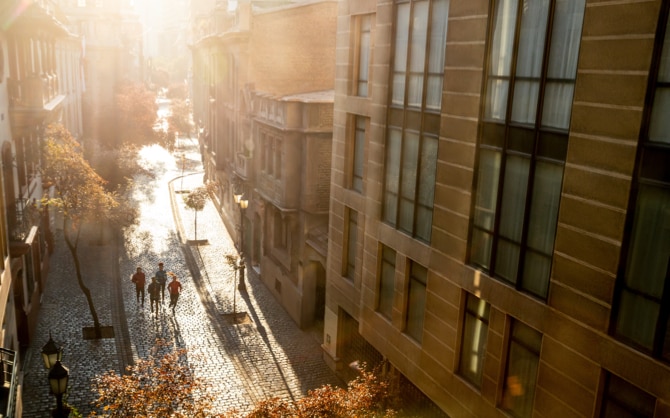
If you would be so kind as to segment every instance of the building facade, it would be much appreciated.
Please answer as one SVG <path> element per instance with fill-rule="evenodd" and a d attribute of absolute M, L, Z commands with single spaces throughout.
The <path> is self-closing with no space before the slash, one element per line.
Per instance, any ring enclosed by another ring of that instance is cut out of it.
<path fill-rule="evenodd" d="M 82 89 L 81 67 L 82 41 L 65 27 L 67 20 L 55 1 L 42 0 L 26 5 L 16 1 L 10 2 L 0 13 L 4 28 L 0 32 L 0 253 L 3 261 L 0 276 L 0 311 L 2 327 L 0 338 L 0 362 L 3 368 L 0 396 L 0 414 L 4 416 L 22 416 L 22 358 L 34 334 L 41 298 L 49 268 L 49 254 L 54 249 L 48 213 L 37 210 L 44 192 L 40 177 L 41 147 L 47 125 L 57 123 L 64 125 L 76 136 L 82 133 L 81 101 Z"/>
<path fill-rule="evenodd" d="M 194 119 L 198 124 L 207 180 L 218 184 L 215 202 L 236 239 L 248 269 L 263 280 L 301 328 L 322 323 L 325 301 L 326 235 L 328 220 L 333 109 L 333 87 L 335 68 L 336 0 L 302 2 L 270 1 L 239 1 L 233 11 L 225 3 L 214 9 L 209 22 L 198 20 L 197 25 L 200 37 L 193 47 L 193 98 Z M 250 203 L 243 212 L 234 199 L 235 194 Z"/>
<path fill-rule="evenodd" d="M 326 360 L 337 370 L 346 370 L 350 361 L 386 359 L 390 369 L 417 388 L 451 417 L 550 416 L 591 417 L 670 417 L 670 176 L 670 106 L 670 0 L 600 2 L 588 0 L 527 2 L 518 0 L 351 0 L 339 2 L 338 37 L 324 347 Z"/>
<path fill-rule="evenodd" d="M 79 131 L 71 131 L 74 137 L 87 148 L 87 140 L 104 141 L 104 137 L 107 133 L 101 130 L 100 122 L 113 110 L 119 86 L 124 82 L 141 83 L 145 81 L 145 62 L 143 46 L 143 27 L 131 1 L 127 0 L 58 0 L 66 17 L 68 31 L 77 35 L 81 45 L 82 82 L 83 106 L 83 131 L 78 135 Z"/>

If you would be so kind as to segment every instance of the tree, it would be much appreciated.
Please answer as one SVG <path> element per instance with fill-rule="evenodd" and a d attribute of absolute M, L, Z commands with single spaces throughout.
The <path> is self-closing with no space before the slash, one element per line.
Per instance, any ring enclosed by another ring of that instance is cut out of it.
<path fill-rule="evenodd" d="M 188 97 L 188 91 L 186 83 L 174 83 L 169 86 L 167 92 L 166 97 L 170 99 L 177 99 L 186 100 Z"/>
<path fill-rule="evenodd" d="M 113 132 L 116 132 L 116 140 L 112 144 L 114 148 L 119 148 L 122 144 L 127 142 L 139 146 L 156 143 L 157 137 L 153 128 L 157 118 L 157 107 L 155 95 L 141 84 L 131 84 L 129 83 L 122 86 L 116 96 L 116 115 L 115 126 L 111 127 Z"/>
<path fill-rule="evenodd" d="M 194 210 L 195 215 L 194 220 L 195 239 L 197 242 L 197 213 L 204 209 L 205 204 L 210 192 L 214 191 L 215 183 L 209 183 L 196 188 L 183 197 L 186 206 Z"/>
<path fill-rule="evenodd" d="M 169 84 L 170 80 L 170 76 L 169 72 L 162 68 L 153 69 L 150 75 L 152 81 L 157 87 L 162 88 L 167 88 Z"/>
<path fill-rule="evenodd" d="M 171 114 L 168 118 L 169 128 L 169 132 L 180 132 L 185 134 L 189 134 L 191 130 L 190 113 L 190 106 L 183 100 L 174 99 L 171 104 Z"/>
<path fill-rule="evenodd" d="M 277 398 L 273 398 L 260 402 L 246 418 L 277 418 L 290 417 L 294 418 L 329 417 L 335 418 L 356 417 L 364 418 L 393 417 L 398 416 L 394 406 L 398 394 L 394 390 L 390 379 L 381 376 L 375 371 L 368 371 L 363 364 L 358 376 L 348 384 L 346 389 L 325 385 L 317 389 L 309 391 L 307 396 L 292 402 L 287 401 Z"/>
<path fill-rule="evenodd" d="M 187 349 L 176 349 L 158 356 L 150 356 L 127 368 L 128 373 L 123 376 L 111 371 L 96 377 L 93 382 L 94 391 L 99 395 L 95 405 L 103 410 L 100 416 L 112 418 L 129 416 L 140 417 L 197 417 L 228 418 L 242 417 L 251 418 L 341 418 L 355 417 L 368 418 L 397 417 L 397 412 L 392 406 L 398 394 L 389 379 L 382 377 L 374 371 L 360 370 L 360 375 L 345 388 L 335 388 L 329 385 L 310 391 L 306 397 L 293 401 L 286 401 L 276 398 L 261 401 L 249 414 L 241 415 L 234 409 L 219 415 L 210 411 L 213 397 L 204 391 L 204 382 L 197 378 L 186 360 Z M 158 339 L 157 348 L 164 351 L 168 344 Z"/>
<path fill-rule="evenodd" d="M 62 216 L 64 240 L 73 258 L 78 284 L 86 298 L 94 324 L 96 337 L 101 337 L 101 328 L 90 290 L 84 282 L 78 252 L 79 240 L 83 225 L 89 222 L 110 222 L 121 225 L 135 218 L 133 209 L 127 205 L 121 205 L 121 200 L 116 193 L 105 190 L 105 182 L 90 166 L 82 156 L 80 145 L 62 125 L 51 125 L 47 128 L 43 151 L 42 178 L 46 188 L 52 192 L 42 200 L 43 206 L 57 210 Z"/>
<path fill-rule="evenodd" d="M 93 389 L 97 394 L 96 406 L 103 410 L 98 416 L 111 417 L 168 417 L 183 418 L 225 417 L 225 415 L 211 413 L 212 399 L 201 380 L 196 377 L 188 362 L 186 349 L 171 350 L 167 341 L 157 340 L 155 353 L 164 352 L 137 361 L 135 365 L 127 366 L 127 374 L 121 375 L 112 370 L 93 379 Z"/>

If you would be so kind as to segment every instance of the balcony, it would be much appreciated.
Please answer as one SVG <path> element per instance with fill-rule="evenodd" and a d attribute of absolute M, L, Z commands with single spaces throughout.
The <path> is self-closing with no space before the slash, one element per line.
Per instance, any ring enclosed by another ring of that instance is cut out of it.
<path fill-rule="evenodd" d="M 15 351 L 2 348 L 0 348 L 0 364 L 2 372 L 0 382 L 0 417 L 14 417 L 16 397 L 18 368 L 16 363 L 18 359 Z"/>
<path fill-rule="evenodd" d="M 249 180 L 249 175 L 251 171 L 252 161 L 251 157 L 241 153 L 237 153 L 236 158 L 235 171 L 238 176 L 245 180 Z"/>
<path fill-rule="evenodd" d="M 43 74 L 42 76 L 35 75 L 19 80 L 8 77 L 7 86 L 9 95 L 10 113 L 12 119 L 12 123 L 17 126 L 26 126 L 35 125 L 32 118 L 41 116 L 56 109 L 64 99 L 65 95 L 59 95 L 59 82 L 56 74 Z"/>

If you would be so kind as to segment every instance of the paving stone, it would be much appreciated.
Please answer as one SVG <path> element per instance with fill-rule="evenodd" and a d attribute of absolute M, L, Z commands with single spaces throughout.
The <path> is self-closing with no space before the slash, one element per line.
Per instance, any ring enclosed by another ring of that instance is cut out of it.
<path fill-rule="evenodd" d="M 158 146 L 143 149 L 141 164 L 155 175 L 137 178 L 132 196 L 141 212 L 139 224 L 119 235 L 118 245 L 89 245 L 89 240 L 98 230 L 87 230 L 79 252 L 85 280 L 93 295 L 94 302 L 101 325 L 114 325 L 115 339 L 83 340 L 81 327 L 92 326 L 91 316 L 83 294 L 78 287 L 70 254 L 60 238 L 52 258 L 36 332 L 24 359 L 24 417 L 49 417 L 56 400 L 49 393 L 46 371 L 41 361 L 40 350 L 51 334 L 64 348 L 63 364 L 70 368 L 70 384 L 67 400 L 85 416 L 95 409 L 92 404 L 96 397 L 91 388 L 92 379 L 108 370 L 122 372 L 128 364 L 156 352 L 156 338 L 172 341 L 172 347 L 187 348 L 189 361 L 215 399 L 216 413 L 234 409 L 243 413 L 251 410 L 257 401 L 275 396 L 285 399 L 297 399 L 323 384 L 342 385 L 342 381 L 323 363 L 319 335 L 299 329 L 251 269 L 247 269 L 247 293 L 244 297 L 236 289 L 235 271 L 224 262 L 223 254 L 236 254 L 234 243 L 213 203 L 209 200 L 204 209 L 197 214 L 197 239 L 207 239 L 208 245 L 186 245 L 187 240 L 195 238 L 193 211 L 186 207 L 178 190 L 192 189 L 202 184 L 202 167 L 196 141 L 180 141 L 180 146 L 173 156 Z M 148 294 L 144 306 L 138 305 L 130 276 L 137 266 L 142 266 L 149 280 L 161 260 L 166 270 L 176 272 L 184 287 L 174 314 L 168 308 L 168 295 L 158 314 L 150 312 Z M 223 316 L 233 312 L 233 304 L 237 312 L 247 312 L 253 323 L 244 325 L 229 325 Z M 177 164 L 183 151 L 188 163 L 184 171 Z"/>

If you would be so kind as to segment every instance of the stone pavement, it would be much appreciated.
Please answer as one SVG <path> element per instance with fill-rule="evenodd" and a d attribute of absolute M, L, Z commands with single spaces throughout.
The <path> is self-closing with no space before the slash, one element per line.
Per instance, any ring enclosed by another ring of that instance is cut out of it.
<path fill-rule="evenodd" d="M 91 379 L 107 370 L 121 371 L 129 364 L 154 352 L 156 338 L 168 339 L 174 347 L 187 348 L 189 361 L 215 398 L 215 412 L 223 412 L 233 409 L 243 413 L 250 411 L 258 401 L 272 397 L 294 400 L 305 395 L 307 391 L 325 384 L 343 385 L 323 361 L 319 334 L 300 330 L 250 268 L 246 277 L 247 293 L 237 291 L 235 270 L 226 263 L 225 254 L 237 255 L 234 244 L 212 202 L 208 201 L 204 210 L 197 213 L 197 240 L 206 239 L 208 244 L 193 246 L 190 240 L 195 239 L 194 212 L 185 206 L 181 193 L 202 184 L 202 166 L 195 141 L 182 140 L 173 156 L 158 146 L 143 149 L 142 164 L 154 175 L 137 178 L 132 198 L 141 210 L 139 225 L 118 235 L 118 245 L 114 244 L 114 232 L 104 231 L 106 244 L 96 246 L 94 238 L 101 232 L 93 227 L 82 237 L 81 260 L 85 279 L 93 294 L 96 309 L 102 325 L 114 325 L 115 338 L 85 341 L 82 337 L 82 327 L 92 326 L 92 319 L 84 297 L 76 282 L 72 260 L 66 247 L 60 240 L 52 257 L 51 270 L 43 297 L 39 322 L 31 346 L 25 356 L 23 387 L 25 417 L 48 417 L 56 401 L 49 393 L 46 372 L 41 362 L 40 351 L 51 332 L 55 341 L 64 347 L 63 364 L 70 368 L 70 385 L 67 400 L 86 417 L 93 409 L 91 402 L 96 398 L 91 389 Z M 167 298 L 160 312 L 151 314 L 147 295 L 144 307 L 136 302 L 134 287 L 129 278 L 137 266 L 143 267 L 149 280 L 161 260 L 167 270 L 176 273 L 184 287 L 174 315 L 167 308 Z M 224 319 L 233 312 L 247 312 L 249 324 L 233 325 Z"/>

